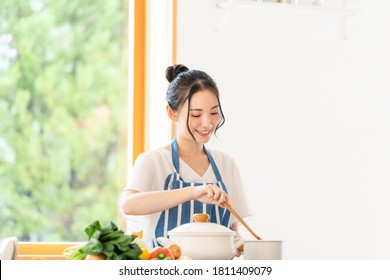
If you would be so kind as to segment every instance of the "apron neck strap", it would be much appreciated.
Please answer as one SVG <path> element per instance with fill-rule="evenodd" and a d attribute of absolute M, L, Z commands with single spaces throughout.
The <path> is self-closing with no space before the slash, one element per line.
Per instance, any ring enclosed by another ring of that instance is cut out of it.
<path fill-rule="evenodd" d="M 171 148 L 172 160 L 177 173 L 179 173 L 179 163 L 178 148 L 176 135 L 171 143 Z"/>
<path fill-rule="evenodd" d="M 179 173 L 179 167 L 180 169 L 179 163 L 178 146 L 176 137 L 176 135 L 171 143 L 171 148 L 172 160 L 177 173 Z M 212 167 L 214 173 L 216 177 L 217 181 L 222 181 L 222 178 L 219 171 L 211 154 L 206 148 L 203 144 L 203 146 L 204 150 L 209 160 Z"/>

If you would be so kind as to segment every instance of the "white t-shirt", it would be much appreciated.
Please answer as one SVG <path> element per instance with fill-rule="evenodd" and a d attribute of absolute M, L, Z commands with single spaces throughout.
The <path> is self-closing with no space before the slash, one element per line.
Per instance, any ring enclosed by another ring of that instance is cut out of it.
<path fill-rule="evenodd" d="M 141 192 L 160 191 L 164 189 L 164 184 L 167 176 L 175 172 L 171 156 L 171 151 L 162 147 L 152 151 L 140 154 L 137 158 L 129 174 L 129 180 L 125 189 L 133 189 Z M 239 172 L 234 159 L 227 155 L 221 152 L 211 150 L 210 152 L 213 158 L 228 192 L 233 207 L 240 216 L 245 218 L 250 216 L 251 214 L 246 201 Z M 150 247 L 154 238 L 155 228 L 161 213 L 160 212 L 149 215 L 141 216 L 124 215 L 128 221 L 128 232 L 134 232 L 143 231 L 143 239 Z M 179 173 L 182 179 L 187 182 L 206 183 L 216 182 L 216 177 L 210 164 L 203 177 L 198 174 L 188 165 L 181 159 L 179 161 L 180 168 Z M 233 215 L 231 218 L 232 222 L 237 222 Z"/>

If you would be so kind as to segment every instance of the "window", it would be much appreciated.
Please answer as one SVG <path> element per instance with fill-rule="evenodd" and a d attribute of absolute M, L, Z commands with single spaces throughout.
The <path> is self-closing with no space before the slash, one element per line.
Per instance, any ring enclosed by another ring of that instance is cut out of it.
<path fill-rule="evenodd" d="M 174 61 L 174 27 L 176 0 L 148 0 L 147 4 L 132 0 L 93 1 L 41 0 L 16 1 L 4 0 L 0 2 L 0 236 L 17 236 L 20 241 L 85 241 L 84 228 L 97 219 L 103 224 L 114 221 L 123 229 L 126 223 L 118 210 L 118 196 L 126 181 L 127 166 L 140 152 L 166 143 L 171 138 L 171 125 L 168 118 L 164 119 L 164 94 L 167 84 L 164 75 L 165 68 Z M 147 9 L 136 16 L 141 22 L 141 37 L 134 34 L 134 13 L 139 13 L 139 9 Z M 139 58 L 139 52 L 144 52 L 142 59 L 136 63 L 134 58 Z M 142 71 L 142 80 L 138 80 L 135 75 Z"/>
<path fill-rule="evenodd" d="M 127 156 L 125 136 L 127 128 L 127 35 L 128 0 L 93 0 L 79 1 L 57 0 L 34 0 L 24 1 L 2 0 L 0 4 L 0 236 L 16 236 L 23 241 L 85 241 L 84 228 L 96 219 L 104 223 L 111 221 L 117 222 L 118 214 L 117 198 L 119 190 L 123 188 L 122 175 L 127 171 L 120 167 L 121 157 Z"/>

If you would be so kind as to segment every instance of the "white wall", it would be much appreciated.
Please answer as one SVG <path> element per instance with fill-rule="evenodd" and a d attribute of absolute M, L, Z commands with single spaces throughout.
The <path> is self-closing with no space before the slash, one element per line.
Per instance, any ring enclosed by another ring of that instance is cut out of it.
<path fill-rule="evenodd" d="M 177 62 L 206 71 L 214 77 L 219 85 L 226 122 L 219 135 L 220 141 L 214 141 L 210 145 L 234 155 L 239 164 L 250 204 L 256 214 L 248 223 L 265 239 L 284 239 L 284 259 L 390 259 L 390 88 L 388 80 L 390 60 L 388 32 L 390 4 L 386 1 L 362 1 L 360 14 L 353 33 L 345 37 L 346 25 L 343 9 L 309 9 L 275 6 L 217 8 L 213 0 L 178 0 L 178 29 Z M 247 238 L 252 238 L 242 229 Z"/>

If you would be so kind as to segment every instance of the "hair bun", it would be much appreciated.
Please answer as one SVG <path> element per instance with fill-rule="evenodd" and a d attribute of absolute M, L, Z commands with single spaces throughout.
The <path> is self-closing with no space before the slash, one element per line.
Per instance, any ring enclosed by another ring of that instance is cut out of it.
<path fill-rule="evenodd" d="M 166 77 L 169 82 L 172 82 L 179 74 L 190 70 L 184 65 L 182 64 L 174 64 L 176 65 L 169 66 L 166 70 Z"/>

